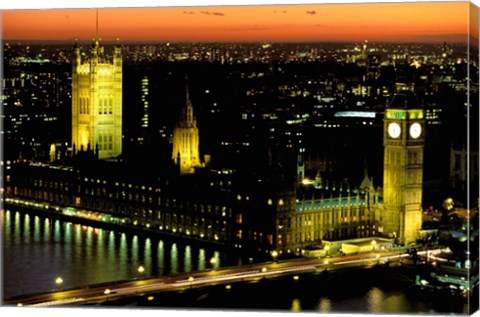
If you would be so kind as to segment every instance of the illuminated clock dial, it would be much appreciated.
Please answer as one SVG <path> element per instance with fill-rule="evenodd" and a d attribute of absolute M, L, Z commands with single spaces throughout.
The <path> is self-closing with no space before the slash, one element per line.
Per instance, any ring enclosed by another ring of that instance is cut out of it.
<path fill-rule="evenodd" d="M 415 139 L 419 137 L 421 135 L 422 129 L 420 124 L 416 122 L 411 125 L 409 131 L 411 137 Z"/>
<path fill-rule="evenodd" d="M 401 132 L 401 128 L 399 124 L 395 122 L 388 124 L 388 132 L 389 136 L 393 138 L 397 138 L 399 137 Z"/>

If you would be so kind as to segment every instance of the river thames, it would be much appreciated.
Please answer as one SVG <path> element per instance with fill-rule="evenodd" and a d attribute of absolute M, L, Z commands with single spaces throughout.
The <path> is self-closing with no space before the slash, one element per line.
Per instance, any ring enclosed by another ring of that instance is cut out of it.
<path fill-rule="evenodd" d="M 239 256 L 224 254 L 218 250 L 163 240 L 80 225 L 22 211 L 17 211 L 13 208 L 2 211 L 3 253 L 3 298 L 26 294 L 50 291 L 59 287 L 68 288 L 100 283 L 212 269 L 211 258 L 217 259 L 214 267 L 234 265 Z M 294 281 L 291 276 L 259 281 L 255 283 L 237 283 L 227 290 L 224 285 L 156 296 L 149 299 L 140 297 L 109 304 L 123 306 L 174 308 L 179 307 L 193 309 L 197 308 L 272 311 L 307 311 L 349 313 L 421 313 L 425 314 L 452 313 L 465 313 L 466 305 L 458 298 L 419 296 L 403 284 L 393 280 L 381 271 L 369 270 L 361 273 L 351 272 L 326 279 L 323 274 L 304 274 Z M 60 286 L 54 282 L 59 276 L 64 280 Z M 138 267 L 146 269 L 139 273 Z"/>

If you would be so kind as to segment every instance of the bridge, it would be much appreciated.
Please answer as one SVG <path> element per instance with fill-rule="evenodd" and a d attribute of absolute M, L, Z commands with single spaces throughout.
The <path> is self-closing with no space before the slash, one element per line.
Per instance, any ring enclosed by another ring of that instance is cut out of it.
<path fill-rule="evenodd" d="M 161 292 L 168 292 L 184 290 L 190 288 L 211 286 L 221 284 L 250 281 L 277 276 L 356 268 L 369 267 L 386 262 L 392 265 L 397 265 L 410 256 L 402 251 L 391 251 L 378 253 L 368 253 L 328 258 L 284 260 L 280 262 L 271 262 L 224 268 L 179 275 L 135 280 L 105 284 L 87 286 L 75 289 L 61 290 L 45 293 L 19 296 L 4 300 L 4 305 L 28 306 L 42 307 L 47 306 L 69 306 L 99 304 L 111 300 L 123 298 L 141 294 L 146 295 Z M 418 254 L 422 256 L 434 254 L 442 250 L 437 250 L 419 251 Z"/>

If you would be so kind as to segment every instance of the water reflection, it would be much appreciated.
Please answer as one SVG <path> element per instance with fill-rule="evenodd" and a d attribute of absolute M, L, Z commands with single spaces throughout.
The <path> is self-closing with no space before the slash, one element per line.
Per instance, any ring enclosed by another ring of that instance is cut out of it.
<path fill-rule="evenodd" d="M 318 310 L 321 312 L 330 312 L 331 310 L 331 301 L 330 299 L 325 297 L 321 297 L 318 306 Z"/>
<path fill-rule="evenodd" d="M 378 288 L 374 287 L 369 291 L 367 295 L 368 311 L 376 313 L 378 313 L 382 311 L 382 303 L 384 299 L 383 296 L 383 292 Z"/>
<path fill-rule="evenodd" d="M 198 268 L 200 270 L 204 270 L 205 268 L 206 260 L 205 251 L 204 249 L 200 249 L 199 251 Z"/>
<path fill-rule="evenodd" d="M 78 287 L 83 285 L 136 278 L 140 276 L 164 276 L 170 273 L 212 269 L 211 259 L 215 258 L 215 267 L 236 263 L 238 259 L 229 259 L 219 251 L 152 238 L 93 228 L 13 211 L 2 211 L 1 216 L 4 235 L 4 269 L 3 282 L 4 298 L 18 295 L 52 290 L 59 287 L 55 282 L 57 277 L 62 276 L 62 288 Z M 245 283 L 242 287 L 232 286 L 240 307 L 277 308 L 307 311 L 364 313 L 403 313 L 407 312 L 426 313 L 444 312 L 467 313 L 467 306 L 461 301 L 446 300 L 442 298 L 422 298 L 405 290 L 379 287 L 367 277 L 364 285 L 352 292 L 356 288 L 333 280 L 329 282 L 317 275 L 302 277 L 298 282 L 305 282 L 308 287 L 292 288 L 292 276 L 253 283 Z M 223 307 L 227 302 L 223 296 L 209 296 L 212 307 Z M 195 298 L 195 302 L 191 307 L 195 305 L 202 294 L 184 299 L 175 294 L 180 306 Z M 142 273 L 137 272 L 140 265 L 146 270 Z M 373 279 L 375 272 L 366 271 Z"/>
<path fill-rule="evenodd" d="M 185 267 L 184 268 L 184 272 L 190 272 L 192 269 L 191 248 L 190 246 L 186 246 L 185 248 L 184 263 Z"/>
<path fill-rule="evenodd" d="M 138 277 L 138 266 L 143 265 L 146 271 L 141 276 L 158 276 L 207 269 L 208 254 L 216 258 L 218 268 L 224 255 L 217 251 L 194 246 L 171 242 L 150 237 L 145 237 L 89 227 L 17 211 L 6 210 L 2 212 L 4 239 L 4 298 L 22 294 L 33 293 L 52 290 L 56 287 L 55 280 L 58 276 L 63 276 L 62 288 L 68 288 L 91 284 L 130 279 Z"/>
<path fill-rule="evenodd" d="M 170 254 L 170 272 L 173 273 L 177 273 L 178 267 L 178 256 L 177 247 L 176 243 L 173 243 L 171 247 Z"/>
<path fill-rule="evenodd" d="M 296 298 L 292 299 L 291 311 L 295 312 L 299 312 L 301 310 L 300 299 Z"/>

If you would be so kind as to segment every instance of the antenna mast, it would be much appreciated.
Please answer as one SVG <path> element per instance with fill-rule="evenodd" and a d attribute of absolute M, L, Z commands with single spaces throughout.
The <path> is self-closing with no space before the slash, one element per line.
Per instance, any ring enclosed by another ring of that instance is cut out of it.
<path fill-rule="evenodd" d="M 96 38 L 97 42 L 99 40 L 98 33 L 98 9 L 96 9 Z"/>

